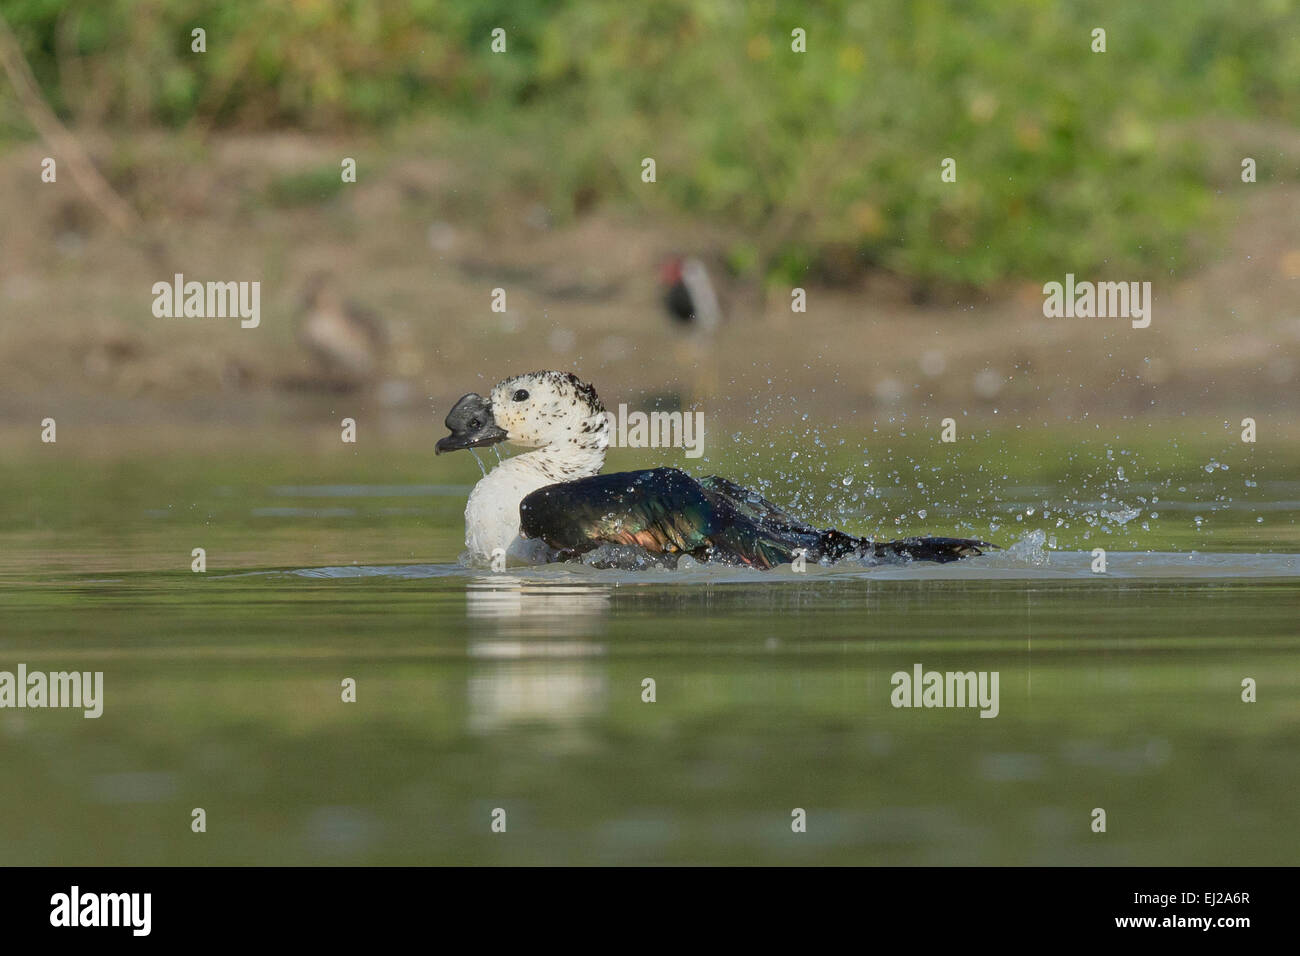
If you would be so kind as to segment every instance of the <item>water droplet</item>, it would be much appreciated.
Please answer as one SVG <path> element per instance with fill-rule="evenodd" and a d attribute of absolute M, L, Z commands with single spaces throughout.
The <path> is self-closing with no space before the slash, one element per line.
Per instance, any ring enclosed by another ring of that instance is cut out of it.
<path fill-rule="evenodd" d="M 487 471 L 485 466 L 479 455 L 478 451 L 474 448 L 469 449 L 479 467 L 483 477 L 487 477 Z"/>

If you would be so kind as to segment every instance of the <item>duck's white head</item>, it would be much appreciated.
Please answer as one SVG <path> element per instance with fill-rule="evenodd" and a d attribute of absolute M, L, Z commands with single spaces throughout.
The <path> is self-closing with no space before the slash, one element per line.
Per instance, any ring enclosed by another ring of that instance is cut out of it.
<path fill-rule="evenodd" d="M 514 376 L 495 385 L 487 397 L 472 393 L 462 396 L 444 421 L 451 433 L 437 442 L 436 453 L 508 442 L 535 449 L 505 460 L 477 484 L 471 495 L 466 511 L 467 543 L 474 556 L 490 555 L 496 547 L 511 549 L 519 527 L 518 505 L 524 496 L 545 485 L 597 475 L 603 465 L 609 441 L 609 424 L 604 407 L 593 388 L 569 372 L 541 371 Z"/>
<path fill-rule="evenodd" d="M 436 453 L 505 442 L 552 452 L 551 459 L 568 456 L 587 457 L 595 451 L 602 456 L 608 445 L 608 424 L 604 407 L 592 386 L 583 382 L 570 372 L 540 371 L 514 376 L 496 384 L 486 398 L 475 393 L 466 394 L 454 405 L 445 422 L 451 433 L 437 443 Z"/>

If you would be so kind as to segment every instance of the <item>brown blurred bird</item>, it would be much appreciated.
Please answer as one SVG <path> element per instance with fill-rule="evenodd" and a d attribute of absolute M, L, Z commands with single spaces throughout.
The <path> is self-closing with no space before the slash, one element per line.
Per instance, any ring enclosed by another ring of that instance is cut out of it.
<path fill-rule="evenodd" d="M 329 274 L 319 270 L 309 277 L 302 291 L 299 310 L 295 323 L 295 336 L 300 345 L 311 354 L 321 373 L 320 385 L 337 389 L 355 388 L 372 381 L 378 373 L 388 348 L 388 337 L 382 321 L 373 313 L 342 298 Z"/>

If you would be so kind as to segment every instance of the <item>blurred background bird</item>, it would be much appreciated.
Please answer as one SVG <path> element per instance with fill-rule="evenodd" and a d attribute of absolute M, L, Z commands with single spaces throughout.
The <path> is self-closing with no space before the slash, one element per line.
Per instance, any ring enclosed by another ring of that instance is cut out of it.
<path fill-rule="evenodd" d="M 716 287 L 704 262 L 698 257 L 671 256 L 662 263 L 659 276 L 663 287 L 663 304 L 672 325 L 689 334 L 675 344 L 678 364 L 690 369 L 690 393 L 685 404 L 689 406 L 711 396 L 717 388 L 718 362 L 714 339 L 724 317 Z"/>
<path fill-rule="evenodd" d="M 711 335 L 722 321 L 722 312 L 715 286 L 703 261 L 696 257 L 673 257 L 666 260 L 661 267 L 661 280 L 664 286 L 664 305 L 670 317 L 674 322 L 705 335 Z"/>
<path fill-rule="evenodd" d="M 317 271 L 308 278 L 302 290 L 294 331 L 296 340 L 311 357 L 315 367 L 311 378 L 301 384 L 331 391 L 350 391 L 373 382 L 380 373 L 388 351 L 389 337 L 382 321 L 376 314 L 343 298 L 331 276 L 327 272 Z"/>

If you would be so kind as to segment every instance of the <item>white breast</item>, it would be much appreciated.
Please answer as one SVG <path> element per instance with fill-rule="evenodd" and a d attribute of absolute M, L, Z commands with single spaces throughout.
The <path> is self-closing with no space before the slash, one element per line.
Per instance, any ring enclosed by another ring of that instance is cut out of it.
<path fill-rule="evenodd" d="M 471 562 L 480 565 L 491 564 L 498 549 L 503 550 L 512 563 L 538 564 L 553 560 L 554 552 L 542 540 L 521 538 L 519 506 L 523 498 L 540 488 L 562 481 L 571 481 L 598 474 L 604 462 L 607 439 L 603 428 L 591 432 L 577 426 L 585 424 L 585 417 L 570 428 L 559 422 L 568 438 L 535 450 L 508 458 L 477 483 L 470 495 L 466 510 L 466 542 Z"/>
<path fill-rule="evenodd" d="M 530 465 L 527 454 L 506 460 L 477 483 L 469 498 L 466 509 L 466 546 L 475 562 L 489 562 L 498 548 L 517 561 L 532 563 L 544 560 L 549 549 L 539 548 L 540 542 L 530 542 L 520 537 L 520 503 L 526 495 L 555 481 Z"/>

